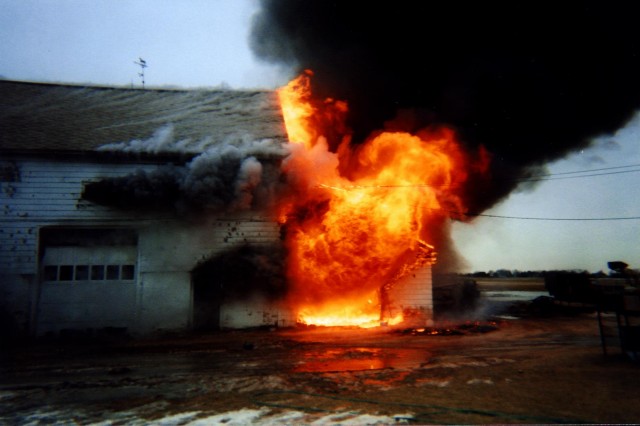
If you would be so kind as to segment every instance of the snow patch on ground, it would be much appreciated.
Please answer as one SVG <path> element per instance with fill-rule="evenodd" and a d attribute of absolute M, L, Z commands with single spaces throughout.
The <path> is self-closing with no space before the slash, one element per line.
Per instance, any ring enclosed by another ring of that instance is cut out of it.
<path fill-rule="evenodd" d="M 268 408 L 263 407 L 259 409 L 246 408 L 215 414 L 209 414 L 198 411 L 193 411 L 168 415 L 164 417 L 150 419 L 138 416 L 133 412 L 126 412 L 114 413 L 112 418 L 95 422 L 91 422 L 84 418 L 81 413 L 66 411 L 39 409 L 22 417 L 20 424 L 27 426 L 85 424 L 91 426 L 112 426 L 116 425 L 139 426 L 151 424 L 162 426 L 242 426 L 248 425 L 261 426 L 291 425 L 326 426 L 339 424 L 345 426 L 406 424 L 407 419 L 412 419 L 412 414 L 401 414 L 390 416 L 353 412 L 342 412 L 326 414 L 308 413 L 293 410 L 281 411 L 274 411 Z"/>
<path fill-rule="evenodd" d="M 493 385 L 495 383 L 490 379 L 481 379 L 475 378 L 467 381 L 466 383 L 470 385 L 483 384 L 489 385 Z"/>

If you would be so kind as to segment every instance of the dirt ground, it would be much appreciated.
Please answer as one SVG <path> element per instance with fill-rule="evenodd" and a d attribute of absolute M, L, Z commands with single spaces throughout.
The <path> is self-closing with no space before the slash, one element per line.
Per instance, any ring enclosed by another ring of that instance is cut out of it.
<path fill-rule="evenodd" d="M 504 304 L 481 322 L 438 323 L 434 329 L 418 330 L 312 328 L 216 332 L 208 334 L 171 335 L 142 340 L 116 338 L 87 341 L 28 342 L 3 347 L 0 372 L 0 424 L 155 424 L 178 425 L 217 424 L 314 424 L 573 423 L 640 423 L 640 366 L 614 346 L 606 357 L 603 353 L 595 313 L 563 307 L 539 309 L 534 303 Z"/>

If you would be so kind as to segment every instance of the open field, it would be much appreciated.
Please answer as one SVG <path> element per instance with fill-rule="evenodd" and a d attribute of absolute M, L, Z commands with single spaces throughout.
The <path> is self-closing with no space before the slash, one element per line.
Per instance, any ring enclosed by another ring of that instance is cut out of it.
<path fill-rule="evenodd" d="M 480 290 L 491 291 L 503 290 L 520 291 L 545 291 L 544 278 L 474 278 L 477 283 Z"/>

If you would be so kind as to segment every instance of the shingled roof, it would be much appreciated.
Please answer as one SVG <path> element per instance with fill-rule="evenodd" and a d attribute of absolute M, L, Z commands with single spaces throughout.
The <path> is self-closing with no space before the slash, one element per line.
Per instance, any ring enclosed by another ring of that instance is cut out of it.
<path fill-rule="evenodd" d="M 147 140 L 162 132 L 170 134 L 171 143 L 184 147 L 201 148 L 205 145 L 219 143 L 233 137 L 245 137 L 286 141 L 286 136 L 281 113 L 275 92 L 265 91 L 198 90 L 151 90 L 79 86 L 0 81 L 0 151 L 26 151 L 89 152 L 98 150 L 106 145 L 121 144 Z"/>

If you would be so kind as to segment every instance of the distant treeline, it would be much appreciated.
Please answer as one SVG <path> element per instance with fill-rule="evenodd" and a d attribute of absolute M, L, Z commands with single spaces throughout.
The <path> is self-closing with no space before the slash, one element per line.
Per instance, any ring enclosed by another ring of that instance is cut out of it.
<path fill-rule="evenodd" d="M 591 278 L 623 278 L 623 275 L 614 271 L 607 273 L 600 271 L 592 273 L 582 270 L 560 270 L 526 271 L 499 269 L 498 270 L 485 272 L 486 271 L 479 271 L 471 273 L 460 274 L 464 276 L 478 278 L 544 278 L 551 275 L 564 274 L 583 274 Z"/>

